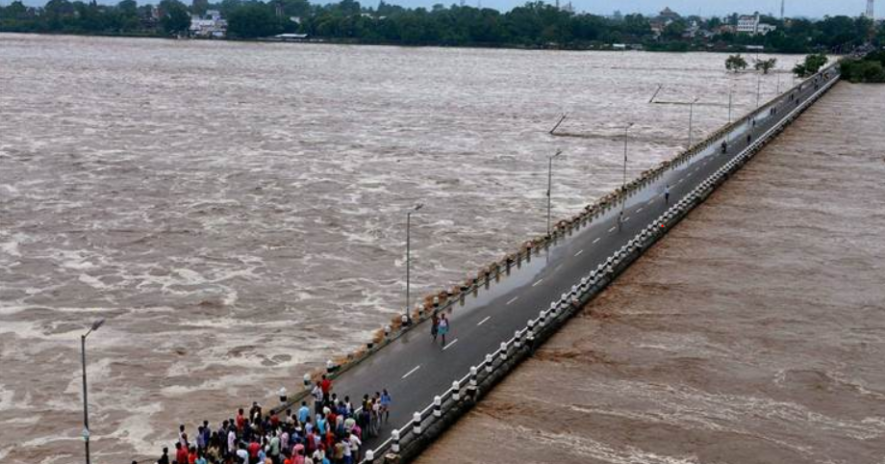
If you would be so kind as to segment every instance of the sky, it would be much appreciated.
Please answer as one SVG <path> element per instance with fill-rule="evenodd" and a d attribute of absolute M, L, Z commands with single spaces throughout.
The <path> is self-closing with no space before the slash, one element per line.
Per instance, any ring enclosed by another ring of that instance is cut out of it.
<path fill-rule="evenodd" d="M 576 11 L 605 15 L 611 15 L 616 9 L 625 14 L 637 12 L 647 15 L 655 15 L 666 6 L 683 15 L 722 16 L 736 12 L 749 14 L 758 11 L 763 14 L 772 13 L 779 17 L 781 0 L 571 0 Z M 822 18 L 827 15 L 833 16 L 840 15 L 857 16 L 865 11 L 866 0 L 786 0 L 786 17 Z M 498 9 L 504 11 L 523 4 L 529 0 L 465 0 L 466 4 Z M 410 7 L 424 6 L 429 7 L 436 3 L 441 3 L 447 5 L 460 2 L 460 0 L 384 0 L 389 3 Z M 885 11 L 885 0 L 877 0 L 876 18 L 882 18 Z M 46 0 L 23 0 L 26 5 L 44 5 Z M 359 0 L 364 6 L 376 6 L 379 0 Z M 118 0 L 97 0 L 101 3 L 115 4 Z M 160 0 L 138 0 L 139 3 L 156 3 Z M 7 5 L 13 0 L 0 0 L 0 4 Z M 310 0 L 314 2 L 327 3 L 331 0 Z M 545 0 L 550 4 L 556 0 Z M 559 0 L 564 4 L 570 0 Z M 188 4 L 191 0 L 181 0 Z"/>

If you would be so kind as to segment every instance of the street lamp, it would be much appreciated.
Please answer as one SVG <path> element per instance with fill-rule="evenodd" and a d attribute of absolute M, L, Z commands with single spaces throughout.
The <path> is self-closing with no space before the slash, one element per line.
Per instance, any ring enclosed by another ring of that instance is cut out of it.
<path fill-rule="evenodd" d="M 552 167 L 553 159 L 561 155 L 563 151 L 558 150 L 554 155 L 548 157 L 548 188 L 546 193 L 548 201 L 547 204 L 547 236 L 550 237 L 551 235 L 551 217 L 552 201 L 551 197 L 552 185 Z"/>
<path fill-rule="evenodd" d="M 760 103 L 761 81 L 761 73 L 760 73 L 758 74 L 757 75 L 757 86 L 756 103 L 756 107 L 758 110 Z"/>
<path fill-rule="evenodd" d="M 87 380 L 86 371 L 86 365 L 85 344 L 87 336 L 101 327 L 104 323 L 106 319 L 101 319 L 94 322 L 88 332 L 81 336 L 81 354 L 82 368 L 83 390 L 84 418 L 84 427 L 83 434 L 85 446 L 86 464 L 90 464 L 90 457 L 89 440 L 90 436 L 88 416 Z"/>
<path fill-rule="evenodd" d="M 622 192 L 626 188 L 627 172 L 628 150 L 627 152 L 628 137 L 628 133 L 629 129 L 633 127 L 635 123 L 631 122 L 625 127 L 624 134 L 625 134 L 624 139 L 624 154 L 623 173 Z"/>
<path fill-rule="evenodd" d="M 407 300 L 405 308 L 404 322 L 407 326 L 412 321 L 409 313 L 410 303 L 410 240 L 411 218 L 411 214 L 421 209 L 424 205 L 420 203 L 407 212 L 407 251 L 406 270 L 407 274 L 406 291 L 406 300 Z"/>
<path fill-rule="evenodd" d="M 694 105 L 699 101 L 699 96 L 690 103 L 690 119 L 689 123 L 688 142 L 688 148 L 690 149 L 692 145 L 693 139 L 693 110 Z"/>
<path fill-rule="evenodd" d="M 728 114 L 728 123 L 730 124 L 732 121 L 732 117 L 733 95 L 733 89 L 731 86 L 729 89 L 729 93 Z"/>

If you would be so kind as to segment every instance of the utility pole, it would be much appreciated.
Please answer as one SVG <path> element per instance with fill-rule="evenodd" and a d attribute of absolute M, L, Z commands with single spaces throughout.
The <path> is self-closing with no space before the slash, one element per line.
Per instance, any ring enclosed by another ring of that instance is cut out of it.
<path fill-rule="evenodd" d="M 693 129 L 693 108 L 695 104 L 699 101 L 699 96 L 690 103 L 690 119 L 689 123 L 688 144 L 688 148 L 690 149 L 692 145 L 693 139 L 692 140 L 693 133 L 692 135 Z"/>
<path fill-rule="evenodd" d="M 780 19 L 783 21 L 785 17 L 785 0 L 782 0 L 781 3 L 780 15 Z"/>
<path fill-rule="evenodd" d="M 635 124 L 631 122 L 625 127 L 624 144 L 624 154 L 623 173 L 622 192 L 625 190 L 627 177 L 627 173 L 628 151 L 627 149 L 628 145 L 628 132 L 631 127 Z"/>
<path fill-rule="evenodd" d="M 756 103 L 756 107 L 758 110 L 760 103 L 761 83 L 761 74 L 760 72 L 757 76 L 757 86 Z"/>
<path fill-rule="evenodd" d="M 84 416 L 84 426 L 83 435 L 85 447 L 86 464 L 90 464 L 91 462 L 89 442 L 90 434 L 88 412 L 88 393 L 87 384 L 85 344 L 87 336 L 91 333 L 97 330 L 103 325 L 105 321 L 103 318 L 94 322 L 89 331 L 85 334 L 81 336 L 81 352 L 82 374 L 83 394 Z"/>
<path fill-rule="evenodd" d="M 875 13 L 874 0 L 867 0 L 866 15 L 870 20 L 875 20 Z"/>
<path fill-rule="evenodd" d="M 553 159 L 561 155 L 563 151 L 559 150 L 553 155 L 548 157 L 548 186 L 547 193 L 547 236 L 550 237 L 551 235 L 552 203 L 551 193 L 552 191 L 552 171 Z"/>
<path fill-rule="evenodd" d="M 728 112 L 728 123 L 730 124 L 732 121 L 732 116 L 733 94 L 733 89 L 729 87 L 729 91 Z"/>
<path fill-rule="evenodd" d="M 407 269 L 406 296 L 406 304 L 404 318 L 403 322 L 407 325 L 410 324 L 411 320 L 409 312 L 410 304 L 410 226 L 412 213 L 420 210 L 423 206 L 423 204 L 419 204 L 407 212 L 407 254 L 406 265 Z"/>

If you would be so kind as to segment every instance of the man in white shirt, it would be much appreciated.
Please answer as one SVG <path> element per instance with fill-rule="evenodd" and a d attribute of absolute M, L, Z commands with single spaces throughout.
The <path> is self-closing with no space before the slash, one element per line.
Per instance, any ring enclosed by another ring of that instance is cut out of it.
<path fill-rule="evenodd" d="M 236 452 L 236 434 L 233 427 L 231 427 L 228 432 L 227 441 L 227 447 L 229 455 L 234 455 Z"/>

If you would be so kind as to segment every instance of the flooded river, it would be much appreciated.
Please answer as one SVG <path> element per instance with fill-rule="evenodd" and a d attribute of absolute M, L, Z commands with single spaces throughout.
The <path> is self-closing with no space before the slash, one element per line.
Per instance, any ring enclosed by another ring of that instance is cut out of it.
<path fill-rule="evenodd" d="M 553 200 L 555 217 L 570 214 L 622 183 L 623 127 L 631 122 L 628 175 L 632 176 L 674 155 L 688 140 L 689 106 L 671 104 L 701 98 L 693 113 L 696 139 L 727 121 L 730 89 L 736 116 L 755 107 L 757 84 L 763 101 L 789 85 L 789 74 L 728 76 L 720 54 L 594 53 L 202 42 L 14 35 L 0 35 L 0 457 L 6 463 L 70 463 L 82 461 L 79 335 L 98 317 L 109 322 L 88 339 L 93 456 L 100 462 L 127 462 L 131 456 L 150 456 L 173 438 L 177 423 L 220 419 L 254 399 L 270 401 L 281 385 L 294 389 L 307 368 L 361 344 L 404 305 L 405 211 L 419 201 L 427 206 L 413 217 L 413 291 L 418 294 L 446 287 L 545 229 L 547 157 L 560 148 L 566 153 L 555 161 Z M 559 130 L 571 137 L 553 137 L 547 133 L 564 112 L 569 116 Z M 789 69 L 796 58 L 779 57 L 782 69 Z"/>
<path fill-rule="evenodd" d="M 420 464 L 467 463 L 502 464 L 525 462 L 548 464 L 769 464 L 881 464 L 885 455 L 885 240 L 885 141 L 880 115 L 885 111 L 885 86 L 863 86 L 840 83 L 620 278 L 416 462 Z"/>

